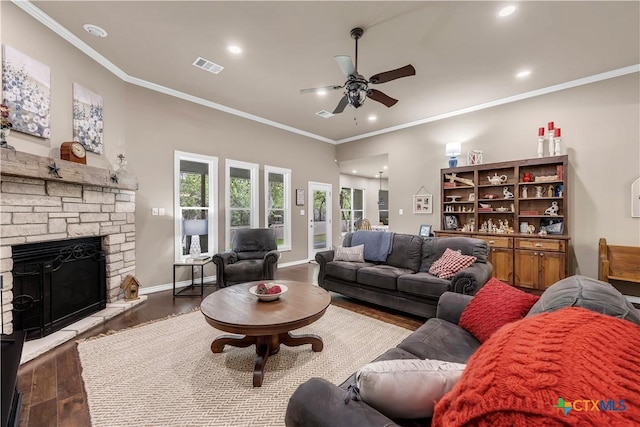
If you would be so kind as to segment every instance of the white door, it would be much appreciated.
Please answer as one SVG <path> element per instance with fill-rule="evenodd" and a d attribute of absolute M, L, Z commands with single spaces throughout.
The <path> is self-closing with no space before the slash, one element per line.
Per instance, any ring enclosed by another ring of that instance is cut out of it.
<path fill-rule="evenodd" d="M 314 260 L 317 252 L 328 250 L 332 247 L 332 184 L 313 182 L 309 182 L 308 217 L 309 228 L 308 235 L 308 254 L 310 260 Z"/>

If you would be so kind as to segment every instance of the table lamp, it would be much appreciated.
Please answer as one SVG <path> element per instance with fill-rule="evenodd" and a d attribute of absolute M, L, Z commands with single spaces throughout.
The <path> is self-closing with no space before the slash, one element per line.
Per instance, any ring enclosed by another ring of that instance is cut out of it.
<path fill-rule="evenodd" d="M 196 257 L 200 256 L 201 252 L 200 239 L 200 235 L 208 235 L 208 224 L 206 219 L 193 219 L 191 220 L 184 220 L 184 234 L 191 237 L 191 241 L 189 253 L 191 257 Z"/>
<path fill-rule="evenodd" d="M 461 143 L 459 142 L 452 142 L 446 144 L 446 155 L 450 157 L 449 160 L 449 168 L 453 168 L 457 166 L 457 160 L 456 156 L 461 154 Z"/>

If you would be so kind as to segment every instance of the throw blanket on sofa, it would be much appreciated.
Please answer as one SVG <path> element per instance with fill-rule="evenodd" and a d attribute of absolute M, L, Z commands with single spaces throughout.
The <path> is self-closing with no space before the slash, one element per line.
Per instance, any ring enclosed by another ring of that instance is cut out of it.
<path fill-rule="evenodd" d="M 392 242 L 394 233 L 390 232 L 362 231 L 356 231 L 353 235 L 351 245 L 354 246 L 364 244 L 364 260 L 385 262 L 392 249 Z"/>

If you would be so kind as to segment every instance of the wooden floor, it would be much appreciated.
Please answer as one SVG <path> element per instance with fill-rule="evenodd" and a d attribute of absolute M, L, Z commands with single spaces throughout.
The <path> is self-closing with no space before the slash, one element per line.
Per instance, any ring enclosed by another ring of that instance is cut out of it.
<path fill-rule="evenodd" d="M 80 427 L 91 426 L 86 396 L 81 376 L 81 369 L 75 341 L 70 341 L 27 363 L 20 367 L 18 377 L 18 390 L 24 394 L 20 416 L 20 426 L 59 426 Z M 171 291 L 164 291 L 148 295 L 145 303 L 110 320 L 104 324 L 78 336 L 81 339 L 101 334 L 111 330 L 120 330 L 175 314 L 187 313 L 200 305 L 201 297 L 190 297 L 174 298 Z M 332 298 L 332 304 L 378 319 L 413 330 L 422 324 L 425 320 L 362 303 L 334 294 Z M 317 283 L 317 264 L 309 264 L 278 269 L 277 278 Z M 215 285 L 205 286 L 205 297 L 217 289 Z"/>

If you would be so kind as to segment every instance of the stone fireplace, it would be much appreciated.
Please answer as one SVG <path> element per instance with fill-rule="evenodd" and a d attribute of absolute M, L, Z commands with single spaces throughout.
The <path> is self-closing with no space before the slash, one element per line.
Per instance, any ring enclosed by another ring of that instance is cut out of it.
<path fill-rule="evenodd" d="M 135 275 L 135 192 L 138 182 L 132 175 L 122 171 L 114 171 L 10 150 L 2 148 L 0 155 L 0 272 L 2 279 L 2 333 L 13 333 L 13 266 L 13 247 L 32 243 L 60 241 L 88 237 L 99 237 L 104 257 L 106 280 L 106 302 L 116 301 L 122 293 L 120 286 L 127 274 Z"/>

